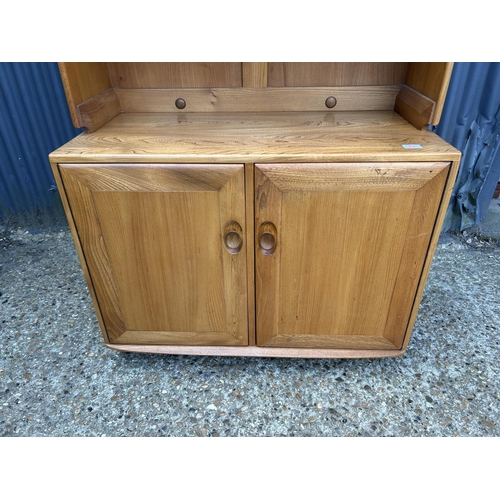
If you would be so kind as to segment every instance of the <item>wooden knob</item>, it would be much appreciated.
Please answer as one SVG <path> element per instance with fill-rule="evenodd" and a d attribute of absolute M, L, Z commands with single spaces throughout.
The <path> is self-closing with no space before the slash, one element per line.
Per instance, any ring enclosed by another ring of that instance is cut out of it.
<path fill-rule="evenodd" d="M 241 249 L 243 245 L 242 228 L 237 222 L 231 221 L 226 225 L 223 238 L 225 247 L 228 252 L 232 254 L 237 254 Z"/>
<path fill-rule="evenodd" d="M 331 96 L 325 100 L 325 104 L 327 108 L 333 108 L 337 104 L 337 100 L 335 97 Z"/>
<path fill-rule="evenodd" d="M 271 255 L 275 251 L 277 244 L 277 230 L 274 224 L 270 222 L 266 222 L 261 225 L 259 232 L 259 236 L 258 241 L 261 252 L 267 255 Z"/>
<path fill-rule="evenodd" d="M 240 250 L 242 246 L 242 239 L 240 235 L 235 231 L 230 231 L 226 236 L 226 246 L 227 246 L 229 250 L 233 250 L 236 252 Z"/>
<path fill-rule="evenodd" d="M 186 106 L 186 101 L 184 99 L 180 98 L 177 98 L 175 102 L 175 106 L 179 109 L 184 109 Z"/>
<path fill-rule="evenodd" d="M 275 238 L 271 233 L 265 232 L 267 233 L 263 233 L 260 237 L 260 245 L 263 250 L 268 251 L 272 250 L 272 249 L 275 245 Z"/>

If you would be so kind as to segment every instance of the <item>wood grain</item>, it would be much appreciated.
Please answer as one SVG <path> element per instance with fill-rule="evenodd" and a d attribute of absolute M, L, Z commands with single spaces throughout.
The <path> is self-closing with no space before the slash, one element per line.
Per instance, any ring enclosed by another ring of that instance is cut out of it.
<path fill-rule="evenodd" d="M 57 163 L 51 161 L 51 167 L 61 199 L 70 230 L 72 235 L 78 257 L 86 282 L 102 334 L 105 343 L 109 343 L 110 341 L 104 322 L 98 300 L 95 291 L 94 285 L 91 278 L 89 269 L 83 251 L 76 227 L 73 215 L 71 210 L 66 192 Z"/>
<path fill-rule="evenodd" d="M 400 84 L 404 82 L 408 63 L 402 62 L 387 62 L 383 63 L 371 62 L 287 62 L 283 63 L 271 62 L 269 66 L 269 87 L 297 87 L 338 86 L 366 85 L 371 86 Z"/>
<path fill-rule="evenodd" d="M 130 191 L 94 191 L 93 196 L 107 250 L 119 293 L 127 330 L 199 332 L 223 332 L 226 325 L 224 298 L 224 272 L 218 260 L 223 248 L 219 245 L 203 241 L 211 234 L 219 235 L 220 220 L 218 210 L 217 195 L 215 191 L 179 192 L 170 193 L 156 192 L 149 193 Z"/>
<path fill-rule="evenodd" d="M 242 62 L 242 69 L 243 87 L 258 88 L 267 87 L 268 79 L 268 63 L 264 62 L 259 63 L 249 62 Z"/>
<path fill-rule="evenodd" d="M 120 337 L 115 340 L 115 344 L 124 345 L 130 344 L 153 345 L 199 346 L 222 345 L 230 346 L 233 345 L 246 345 L 246 342 L 242 342 L 240 338 L 235 337 L 227 331 L 182 331 L 178 332 L 174 331 L 157 331 L 149 330 L 145 331 L 135 330 L 129 330 L 122 333 Z"/>
<path fill-rule="evenodd" d="M 408 67 L 405 84 L 420 93 L 426 96 L 436 103 L 434 112 L 431 123 L 433 126 L 439 123 L 453 69 L 453 63 L 447 62 L 410 62 Z"/>
<path fill-rule="evenodd" d="M 111 88 L 127 90 L 177 89 L 182 90 L 226 90 L 244 87 L 255 88 L 275 87 L 284 98 L 285 108 L 279 110 L 290 110 L 290 100 L 294 102 L 294 94 L 282 94 L 294 87 L 312 88 L 317 87 L 341 87 L 364 86 L 367 90 L 357 94 L 348 99 L 342 98 L 342 109 L 382 109 L 371 106 L 364 108 L 362 103 L 371 101 L 362 95 L 371 87 L 407 85 L 437 103 L 431 124 L 435 125 L 439 122 L 454 63 L 358 62 L 289 62 L 285 63 L 219 62 L 215 63 L 205 62 L 126 62 L 58 63 L 73 123 L 77 128 L 82 126 L 76 107 L 85 101 Z M 154 102 L 142 95 L 140 102 L 154 107 Z M 220 111 L 228 110 L 225 105 L 216 108 Z M 139 108 L 138 112 L 148 111 Z"/>
<path fill-rule="evenodd" d="M 74 126 L 78 128 L 83 126 L 77 111 L 77 106 L 87 100 L 107 90 L 111 87 L 108 71 L 107 64 L 103 62 L 92 63 L 90 62 L 60 62 L 59 68 L 70 112 Z"/>
<path fill-rule="evenodd" d="M 120 351 L 159 354 L 190 355 L 208 356 L 243 357 L 299 358 L 322 358 L 326 359 L 347 358 L 379 358 L 400 356 L 404 354 L 405 350 L 387 349 L 332 349 L 298 348 L 285 348 L 273 347 L 269 348 L 252 346 L 240 347 L 229 347 L 219 346 L 215 347 L 205 346 L 150 345 L 128 345 L 124 346 L 116 344 L 106 344 L 108 348 Z"/>
<path fill-rule="evenodd" d="M 333 190 L 337 192 L 346 191 L 364 190 L 377 191 L 415 191 L 419 189 L 435 177 L 435 168 L 441 169 L 443 164 L 439 162 L 434 163 L 416 164 L 412 162 L 391 164 L 367 163 L 360 162 L 345 164 L 317 163 L 313 165 L 281 164 L 270 164 L 261 166 L 267 178 L 283 193 L 300 190 L 301 192 L 310 191 L 319 192 Z"/>
<path fill-rule="evenodd" d="M 381 357 L 401 355 L 407 347 L 461 154 L 430 131 L 420 129 L 439 119 L 451 71 L 451 63 L 61 63 L 61 72 L 75 125 L 88 130 L 49 156 L 107 346 L 121 350 L 180 354 L 291 357 Z M 265 229 L 277 244 L 268 252 L 258 241 Z M 225 243 L 229 227 L 238 238 L 228 247 Z M 327 97 L 334 96 L 338 104 L 329 110 L 324 103 Z M 187 101 L 183 111 L 174 107 L 177 97 Z"/>
<path fill-rule="evenodd" d="M 396 99 L 395 107 L 394 110 L 404 118 L 416 128 L 422 130 L 432 123 L 432 120 L 435 108 L 435 102 L 411 88 L 403 85 Z"/>
<path fill-rule="evenodd" d="M 255 264 L 254 241 L 254 232 L 255 228 L 254 215 L 254 165 L 246 163 L 245 166 L 245 196 L 246 210 L 245 214 L 246 232 L 247 276 L 248 312 L 248 330 L 249 346 L 253 346 L 256 344 L 255 327 Z"/>
<path fill-rule="evenodd" d="M 108 62 L 110 77 L 113 87 L 125 89 L 156 88 L 191 88 L 214 87 L 242 87 L 242 74 L 241 63 L 235 62 Z"/>
<path fill-rule="evenodd" d="M 75 222 L 79 240 L 84 254 L 105 326 L 108 337 L 112 343 L 124 332 L 125 326 L 116 284 L 114 279 L 110 261 L 107 254 L 100 228 L 99 218 L 94 205 L 91 190 L 77 176 L 73 175 L 71 168 L 61 164 L 59 168 L 69 202 L 71 212 Z"/>
<path fill-rule="evenodd" d="M 72 175 L 94 192 L 126 191 L 135 192 L 176 192 L 203 191 L 212 192 L 221 190 L 228 181 L 228 175 L 234 170 L 233 165 L 217 165 L 210 169 L 208 164 L 159 165 L 151 165 L 136 163 L 92 165 L 79 164 L 61 165 L 65 169 L 71 169 Z"/>
<path fill-rule="evenodd" d="M 347 349 L 358 350 L 398 350 L 398 347 L 386 338 L 366 335 L 337 335 L 333 336 L 325 335 L 291 334 L 283 334 L 272 338 L 266 342 L 265 347 L 297 348 L 308 349 L 338 349 L 343 350 Z"/>
<path fill-rule="evenodd" d="M 224 323 L 224 330 L 233 338 L 232 342 L 242 345 L 248 345 L 248 313 L 247 282 L 247 258 L 246 253 L 247 241 L 243 238 L 243 247 L 236 255 L 222 250 L 222 245 L 219 251 L 222 255 L 222 266 L 223 274 L 222 278 L 226 315 Z M 245 213 L 246 207 L 244 195 L 245 191 L 245 178 L 244 165 L 234 165 L 229 169 L 224 169 L 228 179 L 222 188 L 218 190 L 219 229 L 222 241 L 225 226 L 229 223 L 235 222 L 242 230 L 242 234 L 245 234 Z M 197 291 L 198 284 L 193 282 L 193 289 Z M 218 169 L 214 165 L 209 169 Z M 212 281 L 217 278 L 211 277 Z"/>
<path fill-rule="evenodd" d="M 77 106 L 77 110 L 80 117 L 80 122 L 87 132 L 94 132 L 121 113 L 121 108 L 120 103 L 114 89 L 109 89 L 104 92 L 97 95 Z"/>
<path fill-rule="evenodd" d="M 262 162 L 275 163 L 290 162 L 294 163 L 317 162 L 443 161 L 458 160 L 461 153 L 430 131 L 418 131 L 394 111 L 380 112 L 327 112 L 293 113 L 122 113 L 94 133 L 80 135 L 50 155 L 51 159 L 58 162 L 97 163 L 143 162 L 202 163 L 251 163 Z M 420 149 L 404 149 L 403 144 L 420 144 Z"/>
<path fill-rule="evenodd" d="M 212 166 L 208 165 L 119 165 L 115 166 L 95 165 L 90 168 L 80 165 L 60 165 L 79 235 L 111 342 L 148 343 L 195 343 L 198 337 L 201 344 L 245 345 L 247 341 L 247 306 L 246 251 L 231 255 L 223 249 L 222 228 L 228 221 L 237 220 L 244 229 L 245 204 L 241 194 L 244 188 L 243 165 Z"/>
<path fill-rule="evenodd" d="M 390 308 L 391 314 L 387 316 L 385 327 L 386 337 L 398 347 L 402 345 L 411 311 L 409 304 L 413 304 L 415 296 L 422 273 L 425 257 L 427 253 L 432 234 L 436 221 L 439 206 L 442 200 L 442 195 L 445 183 L 449 173 L 449 165 L 432 167 L 433 177 L 426 182 L 415 194 L 404 247 L 399 265 L 398 275 L 400 276 L 393 289 Z"/>
<path fill-rule="evenodd" d="M 416 287 L 411 288 L 406 294 L 407 277 L 421 272 L 423 260 L 415 264 L 417 268 L 410 272 L 401 261 L 410 263 L 413 254 L 407 250 L 409 257 L 403 255 L 405 246 L 411 246 L 417 236 L 426 236 L 428 242 L 441 196 L 442 186 L 433 181 L 448 164 L 418 163 L 412 165 L 384 164 L 358 165 L 354 164 L 332 165 L 301 164 L 297 165 L 256 165 L 258 185 L 266 187 L 256 201 L 256 223 L 261 219 L 278 224 L 279 253 L 260 256 L 256 248 L 257 293 L 256 298 L 258 345 L 299 347 L 306 345 L 318 347 L 357 347 L 355 337 L 379 338 L 380 342 L 369 341 L 374 349 L 388 343 L 398 348 L 406 330 L 406 323 L 386 325 L 388 318 L 400 315 L 400 310 L 410 314 Z M 429 186 L 420 202 L 414 204 L 413 199 L 425 186 Z M 409 169 L 414 179 L 420 177 L 419 182 L 407 183 Z M 314 180 L 301 188 L 300 178 Z M 273 203 L 269 203 L 268 192 L 274 192 Z M 399 339 L 399 345 L 394 345 L 393 338 Z M 406 293 L 393 293 L 395 288 Z M 380 176 L 387 181 L 379 183 Z M 426 250 L 420 248 L 420 256 Z"/>
<path fill-rule="evenodd" d="M 332 95 L 338 100 L 334 111 L 377 110 L 392 110 L 400 87 L 396 86 L 385 86 L 383 87 L 338 87 L 277 89 L 273 88 L 246 88 L 232 89 L 228 88 L 192 89 L 115 89 L 123 111 L 132 113 L 145 112 L 174 112 L 178 113 L 209 112 L 225 113 L 229 112 L 316 111 L 334 112 L 325 106 L 325 100 Z M 175 105 L 175 101 L 179 98 L 185 99 L 186 107 L 180 111 Z"/>
<path fill-rule="evenodd" d="M 279 335 L 279 313 L 280 295 L 281 249 L 282 193 L 256 164 L 255 171 L 255 239 L 254 243 L 255 267 L 256 345 L 262 345 L 269 339 Z M 272 220 L 277 232 L 276 248 L 273 253 L 269 255 L 262 252 L 259 245 L 259 235 L 261 231 L 261 226 Z"/>
<path fill-rule="evenodd" d="M 435 223 L 427 252 L 425 256 L 425 260 L 422 273 L 418 285 L 413 307 L 410 316 L 407 328 L 407 332 L 404 339 L 402 348 L 406 349 L 410 340 L 411 334 L 417 315 L 419 306 L 425 287 L 426 282 L 433 258 L 438 242 L 442 226 L 448 207 L 454 185 L 457 177 L 460 161 L 453 161 L 451 165 L 439 208 L 438 214 Z"/>

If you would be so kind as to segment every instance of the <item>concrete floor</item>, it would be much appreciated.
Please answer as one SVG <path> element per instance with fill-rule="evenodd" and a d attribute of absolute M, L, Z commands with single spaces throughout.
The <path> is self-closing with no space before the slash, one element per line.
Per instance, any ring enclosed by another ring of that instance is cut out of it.
<path fill-rule="evenodd" d="M 492 238 L 496 239 L 500 238 L 500 197 L 498 198 L 493 198 L 490 203 L 488 211 L 483 224 L 479 227 L 479 231 L 483 236 Z"/>
<path fill-rule="evenodd" d="M 409 347 L 404 357 L 386 359 L 320 360 L 202 357 L 126 354 L 105 348 L 69 231 L 29 231 L 17 228 L 0 239 L 0 436 L 500 436 L 500 246 L 476 237 L 441 236 Z"/>

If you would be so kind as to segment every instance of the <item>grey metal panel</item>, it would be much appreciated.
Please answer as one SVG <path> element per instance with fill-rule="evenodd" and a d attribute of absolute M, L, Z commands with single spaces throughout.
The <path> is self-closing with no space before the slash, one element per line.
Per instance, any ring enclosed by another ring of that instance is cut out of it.
<path fill-rule="evenodd" d="M 500 63 L 465 63 L 455 63 L 441 120 L 435 130 L 437 134 L 461 151 L 463 155 L 458 176 L 443 227 L 443 231 L 459 231 L 478 225 L 484 221 L 495 187 L 500 177 Z"/>
<path fill-rule="evenodd" d="M 0 64 L 0 216 L 24 211 L 33 212 L 55 211 L 63 213 L 48 159 L 48 154 L 81 132 L 81 128 L 76 130 L 72 124 L 57 63 L 27 63 L 5 62 Z"/>

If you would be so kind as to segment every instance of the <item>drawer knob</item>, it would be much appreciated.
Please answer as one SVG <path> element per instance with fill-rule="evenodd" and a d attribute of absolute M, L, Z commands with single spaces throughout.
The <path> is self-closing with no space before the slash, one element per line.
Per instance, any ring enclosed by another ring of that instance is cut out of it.
<path fill-rule="evenodd" d="M 335 97 L 331 96 L 325 100 L 325 104 L 327 108 L 333 108 L 337 104 L 337 100 Z"/>
<path fill-rule="evenodd" d="M 180 98 L 177 98 L 175 102 L 175 106 L 179 109 L 184 109 L 186 106 L 186 101 L 184 99 Z"/>
<path fill-rule="evenodd" d="M 231 221 L 226 226 L 224 232 L 224 244 L 227 251 L 232 254 L 237 254 L 241 249 L 243 245 L 242 228 L 237 222 Z"/>
<path fill-rule="evenodd" d="M 259 232 L 259 237 L 258 239 L 261 252 L 267 255 L 273 254 L 276 248 L 277 244 L 277 231 L 276 226 L 270 222 L 266 222 L 261 225 Z"/>

